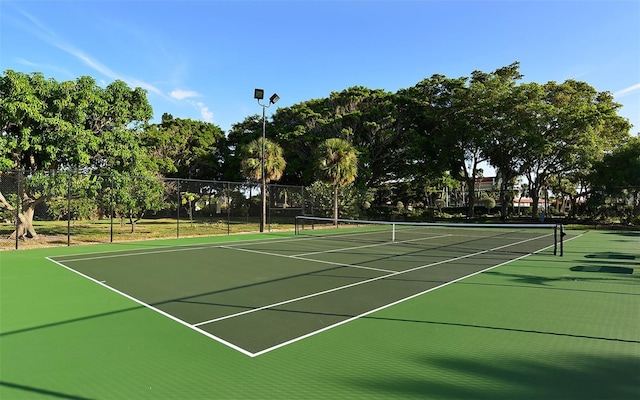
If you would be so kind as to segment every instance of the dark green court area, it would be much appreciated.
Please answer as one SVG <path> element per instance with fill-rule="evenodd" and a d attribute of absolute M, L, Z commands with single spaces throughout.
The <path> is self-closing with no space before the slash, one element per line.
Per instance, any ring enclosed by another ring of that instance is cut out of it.
<path fill-rule="evenodd" d="M 543 254 L 553 257 L 553 238 L 551 232 L 532 230 L 475 230 L 464 232 L 431 228 L 427 231 L 411 229 L 400 230 L 392 241 L 388 232 L 370 232 L 358 227 L 338 232 L 314 232 L 311 236 L 300 235 L 288 238 L 219 244 L 120 251 L 51 258 L 57 263 L 248 355 L 256 356 L 434 289 L 544 249 Z"/>

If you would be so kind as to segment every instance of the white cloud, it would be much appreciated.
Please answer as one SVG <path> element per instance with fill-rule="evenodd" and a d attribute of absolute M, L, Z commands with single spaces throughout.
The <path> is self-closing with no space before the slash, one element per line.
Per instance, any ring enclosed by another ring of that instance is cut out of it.
<path fill-rule="evenodd" d="M 208 107 L 201 102 L 195 102 L 194 105 L 200 109 L 201 116 L 204 121 L 207 122 L 212 123 L 213 121 L 213 112 L 210 111 Z"/>
<path fill-rule="evenodd" d="M 187 98 L 198 97 L 200 96 L 200 94 L 194 91 L 184 90 L 180 90 L 179 89 L 171 91 L 170 96 L 175 99 L 182 100 Z"/>
<path fill-rule="evenodd" d="M 621 97 L 630 93 L 640 90 L 640 83 L 638 83 L 621 90 L 615 93 L 614 92 L 614 97 Z"/>

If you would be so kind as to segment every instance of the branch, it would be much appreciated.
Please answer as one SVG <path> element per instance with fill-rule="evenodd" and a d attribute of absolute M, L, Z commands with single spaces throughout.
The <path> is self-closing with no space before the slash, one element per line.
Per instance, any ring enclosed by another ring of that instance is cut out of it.
<path fill-rule="evenodd" d="M 0 193 L 0 204 L 4 207 L 10 211 L 14 211 L 16 210 L 14 206 L 9 203 L 3 195 L 1 191 Z"/>

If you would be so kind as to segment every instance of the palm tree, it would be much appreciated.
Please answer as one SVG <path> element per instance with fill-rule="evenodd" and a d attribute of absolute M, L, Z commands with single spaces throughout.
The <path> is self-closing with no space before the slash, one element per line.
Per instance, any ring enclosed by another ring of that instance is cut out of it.
<path fill-rule="evenodd" d="M 282 147 L 269 139 L 265 139 L 264 146 L 265 182 L 277 181 L 282 177 L 286 164 L 283 154 L 284 153 Z M 241 163 L 243 174 L 246 178 L 256 182 L 260 182 L 262 178 L 262 137 L 250 142 L 245 149 L 245 155 Z"/>
<path fill-rule="evenodd" d="M 262 232 L 264 228 L 266 212 L 266 183 L 279 180 L 282 176 L 286 166 L 286 162 L 283 155 L 283 150 L 281 146 L 267 139 L 259 138 L 250 142 L 245 149 L 245 156 L 242 161 L 241 165 L 244 176 L 251 180 L 258 182 L 262 181 L 263 174 L 262 163 L 264 155 L 264 181 L 262 189 L 262 218 L 260 231 Z"/>
<path fill-rule="evenodd" d="M 358 161 L 357 156 L 357 152 L 353 146 L 345 140 L 338 138 L 328 138 L 318 148 L 317 169 L 317 173 L 320 180 L 325 183 L 332 185 L 334 190 L 334 224 L 337 225 L 338 213 L 338 188 L 353 182 L 357 175 L 357 167 Z"/>

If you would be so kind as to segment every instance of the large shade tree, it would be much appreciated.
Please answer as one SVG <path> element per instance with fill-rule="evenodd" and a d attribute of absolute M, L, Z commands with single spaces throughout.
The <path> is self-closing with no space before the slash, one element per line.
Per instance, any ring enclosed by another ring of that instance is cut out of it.
<path fill-rule="evenodd" d="M 590 179 L 595 189 L 601 191 L 610 196 L 625 200 L 630 205 L 631 211 L 631 219 L 637 219 L 640 215 L 640 137 L 630 137 L 627 143 L 618 147 L 610 153 L 606 154 L 601 161 L 595 163 L 593 171 L 590 175 Z"/>
<path fill-rule="evenodd" d="M 285 108 L 280 108 L 273 117 L 273 125 L 269 131 L 275 131 L 276 139 L 283 147 L 289 166 L 283 178 L 286 183 L 310 185 L 315 179 L 316 175 L 313 164 L 307 161 L 313 157 L 318 146 L 326 139 L 338 137 L 346 139 L 357 149 L 362 170 L 357 179 L 358 186 L 363 188 L 374 187 L 386 181 L 404 176 L 406 140 L 403 131 L 397 130 L 396 120 L 397 116 L 394 94 L 380 89 L 374 90 L 359 86 L 354 86 L 339 92 L 332 92 L 328 97 L 310 100 Z"/>
<path fill-rule="evenodd" d="M 222 156 L 224 165 L 222 173 L 222 179 L 228 181 L 241 181 L 247 176 L 243 173 L 242 160 L 247 155 L 243 152 L 247 147 L 250 142 L 261 138 L 263 126 L 263 119 L 261 115 L 255 114 L 246 117 L 243 121 L 233 124 L 231 128 L 222 142 L 221 147 Z M 266 131 L 270 136 L 272 132 L 270 120 L 266 120 Z"/>
<path fill-rule="evenodd" d="M 74 81 L 58 82 L 52 79 L 45 79 L 41 73 L 28 74 L 7 70 L 0 78 L 0 166 L 5 174 L 11 174 L 10 170 L 22 170 L 18 204 L 10 202 L 0 191 L 0 205 L 16 214 L 18 220 L 15 235 L 22 238 L 37 236 L 32 222 L 36 206 L 49 198 L 66 193 L 69 181 L 58 174 L 46 175 L 45 171 L 82 171 L 85 176 L 113 170 L 126 171 L 133 168 L 143 172 L 149 165 L 149 157 L 140 146 L 140 137 L 153 112 L 142 88 L 131 89 L 123 81 L 115 81 L 103 88 L 97 85 L 93 78 L 84 76 Z M 79 174 L 72 179 L 83 179 Z"/>
<path fill-rule="evenodd" d="M 434 182 L 441 181 L 450 176 L 462 182 L 467 189 L 468 216 L 473 216 L 474 206 L 475 182 L 481 173 L 480 164 L 487 160 L 481 151 L 485 136 L 476 107 L 484 93 L 476 87 L 469 88 L 468 78 L 448 78 L 443 75 L 436 74 L 409 88 L 400 90 L 397 95 L 399 114 L 398 121 L 399 131 L 406 132 L 406 177 Z"/>
<path fill-rule="evenodd" d="M 511 188 L 517 177 L 521 174 L 525 161 L 525 131 L 522 127 L 517 117 L 518 109 L 520 103 L 516 93 L 517 83 L 522 77 L 519 71 L 519 63 L 515 63 L 500 68 L 491 73 L 476 71 L 472 73 L 470 84 L 471 89 L 482 94 L 475 109 L 477 114 L 477 126 L 485 136 L 481 150 L 490 164 L 496 168 L 499 176 L 499 191 L 502 218 L 506 220 L 509 205 L 513 199 Z"/>
<path fill-rule="evenodd" d="M 568 80 L 560 84 L 552 81 L 543 85 L 535 83 L 521 84 L 516 91 L 517 104 L 514 108 L 517 112 L 517 122 L 524 132 L 526 144 L 524 148 L 526 155 L 522 171 L 528 179 L 530 192 L 533 202 L 533 215 L 537 215 L 539 196 L 550 184 L 549 179 L 554 176 L 554 182 L 559 186 L 563 180 L 556 177 L 572 173 L 583 166 L 592 164 L 601 160 L 603 156 L 628 138 L 630 126 L 629 122 L 617 114 L 620 105 L 614 102 L 610 93 L 597 91 L 586 83 L 573 80 Z"/>
<path fill-rule="evenodd" d="M 160 123 L 151 125 L 147 130 L 144 142 L 152 157 L 158 165 L 164 176 L 199 179 L 220 179 L 222 174 L 222 156 L 220 147 L 224 138 L 224 134 L 221 128 L 211 123 L 189 119 L 174 118 L 171 114 L 164 113 Z"/>

